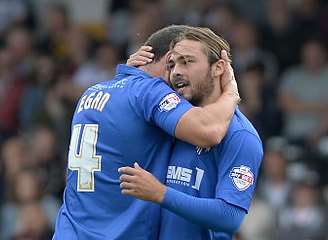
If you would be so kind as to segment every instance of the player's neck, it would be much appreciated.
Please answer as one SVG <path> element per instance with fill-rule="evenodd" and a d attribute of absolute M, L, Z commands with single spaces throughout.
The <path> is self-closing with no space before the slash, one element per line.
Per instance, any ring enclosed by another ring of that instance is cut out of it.
<path fill-rule="evenodd" d="M 221 87 L 219 86 L 214 86 L 214 88 L 211 94 L 205 98 L 203 100 L 200 104 L 201 107 L 211 104 L 217 101 L 220 96 L 221 96 L 222 92 Z"/>
<path fill-rule="evenodd" d="M 158 77 L 165 78 L 165 66 L 160 60 L 159 62 L 147 64 L 143 66 L 141 66 L 138 68 L 144 71 L 150 75 L 154 77 Z"/>
<path fill-rule="evenodd" d="M 153 69 L 147 65 L 138 67 L 140 69 L 153 77 L 158 77 L 156 71 L 153 71 Z"/>

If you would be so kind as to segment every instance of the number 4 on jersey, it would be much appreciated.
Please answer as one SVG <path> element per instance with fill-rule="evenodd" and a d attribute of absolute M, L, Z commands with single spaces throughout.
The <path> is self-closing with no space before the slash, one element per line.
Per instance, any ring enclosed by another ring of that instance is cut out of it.
<path fill-rule="evenodd" d="M 73 171 L 75 170 L 78 171 L 77 187 L 77 191 L 82 192 L 92 192 L 95 190 L 94 175 L 94 171 L 101 171 L 101 156 L 96 155 L 96 146 L 98 135 L 98 125 L 94 124 L 85 124 L 82 135 L 80 145 L 79 140 L 80 132 L 82 127 L 81 123 L 73 126 L 73 129 L 70 143 L 69 152 L 69 159 L 68 168 Z"/>

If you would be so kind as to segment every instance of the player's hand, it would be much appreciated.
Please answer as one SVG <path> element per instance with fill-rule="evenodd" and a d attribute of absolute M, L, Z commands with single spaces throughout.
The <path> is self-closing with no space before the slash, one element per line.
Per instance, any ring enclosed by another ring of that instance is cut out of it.
<path fill-rule="evenodd" d="M 222 50 L 221 53 L 221 57 L 224 61 L 224 72 L 222 76 L 221 77 L 221 84 L 223 92 L 230 93 L 236 96 L 236 100 L 239 102 L 240 100 L 238 88 L 237 83 L 235 79 L 234 73 L 233 69 L 231 65 L 231 60 L 230 60 L 226 51 L 227 50 Z"/>
<path fill-rule="evenodd" d="M 121 184 L 120 185 L 122 194 L 133 196 L 140 199 L 148 201 L 152 201 L 157 203 L 161 203 L 164 197 L 166 190 L 166 186 L 159 182 L 153 175 L 142 168 L 135 162 L 134 167 L 123 167 L 118 169 L 119 173 L 121 174 L 120 179 Z"/>
<path fill-rule="evenodd" d="M 150 52 L 152 49 L 152 47 L 148 46 L 142 46 L 137 52 L 129 56 L 129 58 L 127 61 L 127 65 L 136 67 L 145 65 L 153 61 L 154 54 Z"/>

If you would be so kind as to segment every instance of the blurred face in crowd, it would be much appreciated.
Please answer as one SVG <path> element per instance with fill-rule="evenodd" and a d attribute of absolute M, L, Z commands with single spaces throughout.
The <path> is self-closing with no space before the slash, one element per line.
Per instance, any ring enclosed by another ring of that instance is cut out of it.
<path fill-rule="evenodd" d="M 256 46 L 257 36 L 257 34 L 255 26 L 249 23 L 245 22 L 239 22 L 239 23 L 235 25 L 233 30 L 232 33 L 232 41 L 234 45 L 234 46 L 240 50 L 247 50 Z"/>
<path fill-rule="evenodd" d="M 224 5 L 218 5 L 220 6 L 216 6 L 216 8 L 212 9 L 212 13 L 209 15 L 208 22 L 209 26 L 213 26 L 216 31 L 216 32 L 220 32 L 222 36 L 231 36 L 233 27 L 236 23 L 237 19 L 232 9 Z"/>
<path fill-rule="evenodd" d="M 204 51 L 204 47 L 202 43 L 197 41 L 189 40 L 182 40 L 176 44 L 172 52 L 168 55 L 167 62 L 168 68 L 170 71 L 170 82 L 172 86 L 179 94 L 184 96 L 188 101 L 195 105 L 201 105 L 205 98 L 213 93 L 216 84 L 211 74 L 211 67 L 208 61 L 207 56 Z"/>
<path fill-rule="evenodd" d="M 2 148 L 1 156 L 3 160 L 6 171 L 5 172 L 8 178 L 7 180 L 14 178 L 14 176 L 22 167 L 26 165 L 27 162 L 29 162 L 30 158 L 29 152 L 27 151 L 27 147 L 25 143 L 22 139 L 21 139 L 17 137 L 9 139 L 7 142 L 6 141 Z"/>
<path fill-rule="evenodd" d="M 12 70 L 13 65 L 14 67 L 13 59 L 13 55 L 9 49 L 1 49 L 0 52 L 0 73 L 1 75 L 5 72 L 9 70 Z M 3 80 L 2 78 L 1 80 Z"/>
<path fill-rule="evenodd" d="M 309 41 L 303 46 L 302 53 L 302 59 L 305 66 L 307 68 L 312 71 L 320 70 L 322 68 L 326 61 L 326 53 L 324 48 L 319 42 L 315 41 Z"/>
<path fill-rule="evenodd" d="M 283 0 L 270 0 L 267 6 L 268 17 L 270 21 L 270 25 L 277 31 L 281 30 L 283 31 L 288 27 L 289 23 L 290 14 L 289 13 L 288 5 L 287 1 Z"/>
<path fill-rule="evenodd" d="M 89 37 L 82 29 L 75 26 L 71 28 L 66 36 L 68 45 L 68 48 L 69 54 L 75 64 L 79 65 L 81 64 L 86 60 L 90 45 L 90 39 Z"/>
<path fill-rule="evenodd" d="M 281 153 L 277 151 L 267 151 L 265 156 L 264 163 L 264 167 L 266 176 L 272 181 L 279 183 L 286 180 L 285 178 L 286 170 L 286 161 L 283 157 Z"/>
<path fill-rule="evenodd" d="M 33 154 L 34 159 L 35 163 L 46 162 L 53 158 L 55 154 L 55 149 L 56 143 L 55 138 L 53 134 L 49 129 L 45 128 L 38 128 L 34 133 L 33 140 L 31 148 L 32 155 Z"/>
<path fill-rule="evenodd" d="M 56 68 L 54 60 L 49 56 L 43 55 L 44 56 L 40 56 L 36 59 L 36 63 L 38 67 L 35 71 L 35 77 L 33 76 L 34 77 L 30 80 L 34 81 L 41 86 L 49 86 L 54 79 L 54 75 L 56 74 Z"/>
<path fill-rule="evenodd" d="M 32 41 L 29 32 L 24 29 L 15 29 L 8 35 L 7 44 L 8 48 L 16 60 L 20 60 L 25 57 L 29 55 L 32 49 Z"/>
<path fill-rule="evenodd" d="M 60 6 L 50 6 L 48 9 L 46 19 L 46 23 L 49 30 L 53 33 L 59 32 L 65 30 L 67 26 L 67 23 L 68 21 L 66 16 L 64 7 Z"/>
<path fill-rule="evenodd" d="M 27 202 L 32 202 L 38 199 L 39 198 L 39 194 L 40 186 L 38 178 L 32 173 L 28 171 L 23 171 L 19 173 L 18 172 L 17 178 L 14 180 L 16 181 L 15 188 L 15 193 L 16 199 L 17 201 L 22 203 Z"/>
<path fill-rule="evenodd" d="M 115 48 L 107 44 L 104 44 L 97 49 L 96 56 L 96 60 L 98 65 L 106 69 L 107 68 L 114 68 L 118 61 L 117 58 L 117 54 Z"/>
<path fill-rule="evenodd" d="M 49 223 L 47 219 L 46 215 L 43 209 L 42 210 L 42 206 L 35 203 L 31 203 L 29 204 L 25 204 L 21 209 L 19 213 L 19 221 L 18 225 L 19 227 L 16 231 L 17 237 L 14 239 L 46 239 L 45 233 L 46 235 L 48 230 L 49 232 Z"/>
<path fill-rule="evenodd" d="M 130 31 L 130 37 L 132 40 L 132 42 L 144 42 L 150 34 L 157 30 L 161 25 L 161 19 L 157 17 L 161 15 L 161 9 L 156 2 L 157 1 L 148 1 L 148 3 L 143 7 L 137 13 L 132 16 L 133 20 L 132 21 L 133 27 L 131 27 Z M 153 19 L 150 22 L 149 19 Z M 138 2 L 140 1 L 135 1 Z"/>
<path fill-rule="evenodd" d="M 297 208 L 306 208 L 311 207 L 315 205 L 317 200 L 317 192 L 315 187 L 310 185 L 304 184 L 299 184 L 294 190 L 292 198 L 294 203 Z"/>

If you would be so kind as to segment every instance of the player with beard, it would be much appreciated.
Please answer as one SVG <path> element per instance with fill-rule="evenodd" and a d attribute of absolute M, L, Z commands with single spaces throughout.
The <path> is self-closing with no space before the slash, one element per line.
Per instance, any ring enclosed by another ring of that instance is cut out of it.
<path fill-rule="evenodd" d="M 224 240 L 230 239 L 237 230 L 249 208 L 263 155 L 262 144 L 258 134 L 252 125 L 242 113 L 237 108 L 226 136 L 221 143 L 212 148 L 202 148 L 177 140 L 175 144 L 168 168 L 166 179 L 166 186 L 161 183 L 149 173 L 141 168 L 138 164 L 134 164 L 134 168 L 127 167 L 119 168 L 122 193 L 128 195 L 160 204 L 163 209 L 161 216 L 161 226 L 159 239 L 170 240 L 193 239 L 191 240 L 218 239 Z M 172 44 L 173 48 L 167 59 L 168 68 L 170 72 L 170 80 L 174 89 L 195 105 L 205 106 L 214 102 L 221 95 L 222 84 L 213 80 L 220 74 L 219 68 L 222 63 L 223 54 L 230 53 L 229 45 L 221 38 L 208 29 L 198 28 L 189 30 L 176 39 Z"/>

